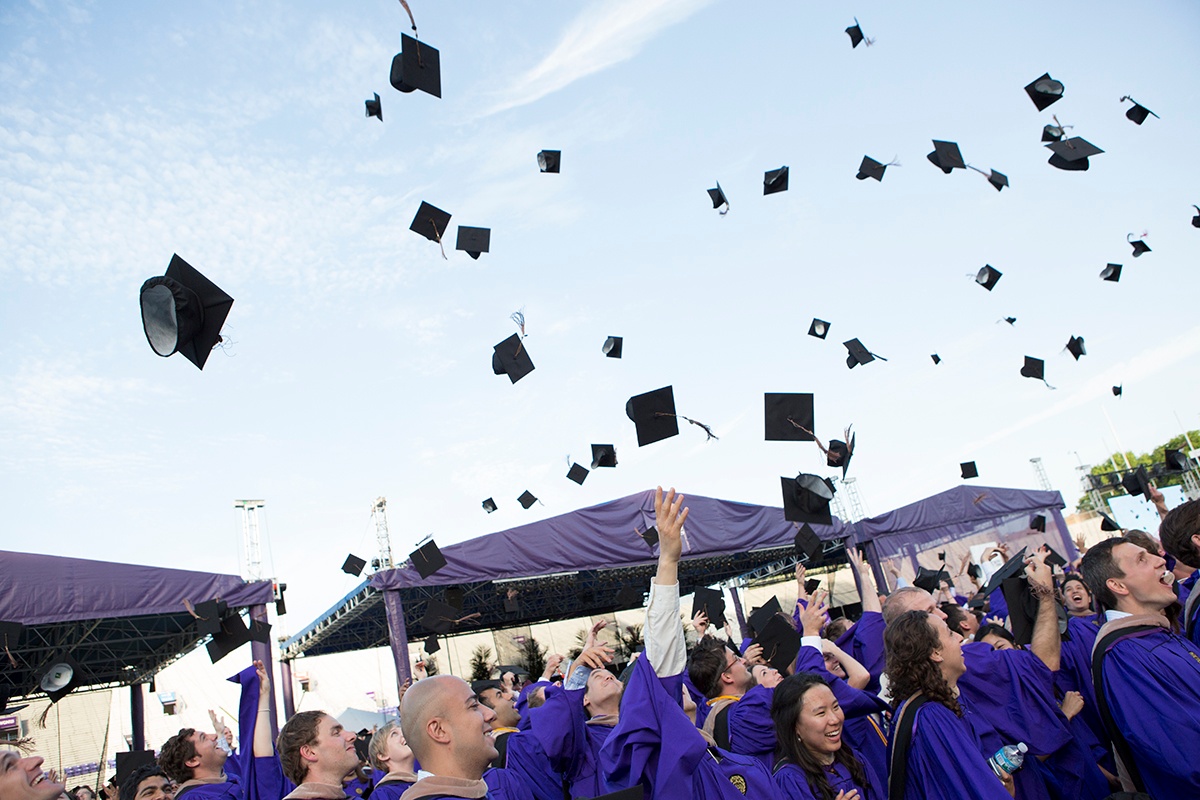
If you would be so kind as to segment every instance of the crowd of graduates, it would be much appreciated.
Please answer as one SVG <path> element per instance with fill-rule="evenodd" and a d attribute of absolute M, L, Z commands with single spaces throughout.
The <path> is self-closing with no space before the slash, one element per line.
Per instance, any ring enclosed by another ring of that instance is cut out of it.
<path fill-rule="evenodd" d="M 682 495 L 658 489 L 655 500 L 660 552 L 645 611 L 644 650 L 619 675 L 612 665 L 613 651 L 597 640 L 598 624 L 577 658 L 551 657 L 540 681 L 509 673 L 473 684 L 451 675 L 427 676 L 403 686 L 398 720 L 356 734 L 325 711 L 302 711 L 288 719 L 274 742 L 269 734 L 270 683 L 260 662 L 231 679 L 240 682 L 239 753 L 223 735 L 186 728 L 162 744 L 156 756 L 104 790 L 106 800 L 232 800 L 483 798 L 498 800 L 570 800 L 574 798 L 777 798 L 781 800 L 1004 800 L 1200 797 L 1200 594 L 1193 593 L 1200 566 L 1200 501 L 1189 501 L 1169 512 L 1154 492 L 1163 519 L 1157 537 L 1136 530 L 1097 543 L 1067 564 L 1048 547 L 1015 556 L 1001 569 L 1022 580 L 1023 607 L 1014 609 L 966 559 L 958 575 L 940 572 L 934 585 L 900 578 L 892 592 L 879 591 L 856 550 L 847 553 L 863 601 L 859 619 L 831 618 L 824 591 L 807 592 L 803 566 L 797 567 L 797 603 L 791 614 L 771 603 L 751 616 L 754 638 L 720 637 L 703 607 L 692 620 L 697 637 L 685 636 L 677 571 L 687 510 Z M 60 800 L 67 788 L 42 771 L 42 759 L 6 751 L 0 758 L 0 799 Z M 94 800 L 90 788 L 71 791 L 74 800 Z"/>

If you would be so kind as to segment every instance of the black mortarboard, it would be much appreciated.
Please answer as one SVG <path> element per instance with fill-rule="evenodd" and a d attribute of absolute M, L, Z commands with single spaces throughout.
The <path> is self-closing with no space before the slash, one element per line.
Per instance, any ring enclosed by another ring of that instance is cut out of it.
<path fill-rule="evenodd" d="M 9 651 L 14 648 L 18 647 L 22 631 L 24 630 L 24 624 L 16 621 L 0 621 L 0 650 Z"/>
<path fill-rule="evenodd" d="M 795 660 L 801 645 L 801 636 L 786 619 L 778 615 L 772 615 L 754 641 L 762 647 L 763 658 L 773 667 L 784 674 Z"/>
<path fill-rule="evenodd" d="M 998 192 L 1009 185 L 1009 181 L 1006 175 L 990 169 L 987 178 L 988 181 Z"/>
<path fill-rule="evenodd" d="M 531 507 L 533 503 L 537 502 L 537 498 L 526 489 L 518 499 L 518 501 L 523 508 L 527 510 Z"/>
<path fill-rule="evenodd" d="M 948 175 L 956 168 L 965 168 L 966 165 L 957 143 L 937 140 L 933 140 L 934 151 L 927 155 L 928 160 Z"/>
<path fill-rule="evenodd" d="M 843 343 L 848 350 L 848 354 L 846 362 L 848 367 L 852 369 L 856 366 L 861 364 L 864 365 L 875 360 L 878 357 L 870 351 L 861 343 L 859 339 L 855 338 Z"/>
<path fill-rule="evenodd" d="M 651 548 L 659 542 L 659 536 L 655 526 L 650 526 L 644 531 L 639 533 L 639 535 L 646 543 Z"/>
<path fill-rule="evenodd" d="M 366 560 L 352 554 L 348 554 L 342 566 L 342 571 L 353 576 L 360 576 L 366 565 Z"/>
<path fill-rule="evenodd" d="M 645 795 L 645 791 L 642 784 L 635 784 L 634 786 L 624 789 L 598 796 L 593 800 L 644 800 Z"/>
<path fill-rule="evenodd" d="M 227 607 L 224 601 L 215 599 L 197 604 L 194 608 L 197 618 L 197 626 L 198 632 L 201 636 L 215 634 L 221 629 L 221 619 L 225 614 Z"/>
<path fill-rule="evenodd" d="M 1123 265 L 1109 262 L 1099 275 L 1104 281 L 1119 282 Z"/>
<path fill-rule="evenodd" d="M 1046 545 L 1046 552 L 1045 561 L 1048 566 L 1063 568 L 1067 563 L 1066 559 L 1059 553 L 1048 545 Z"/>
<path fill-rule="evenodd" d="M 520 610 L 520 603 L 517 595 L 509 596 L 506 595 L 503 602 L 505 613 L 518 613 Z"/>
<path fill-rule="evenodd" d="M 624 585 L 617 593 L 615 599 L 616 604 L 622 608 L 631 608 L 639 606 L 644 602 L 644 590 L 638 586 L 628 585 Z"/>
<path fill-rule="evenodd" d="M 1121 98 L 1122 102 L 1129 99 L 1134 105 L 1126 111 L 1125 116 L 1135 124 L 1140 125 L 1151 115 L 1160 118 L 1156 114 L 1140 104 L 1131 97 L 1127 96 Z"/>
<path fill-rule="evenodd" d="M 498 507 L 493 498 L 490 497 L 482 502 L 482 507 L 488 514 L 492 513 L 496 511 Z"/>
<path fill-rule="evenodd" d="M 788 189 L 789 169 L 786 165 L 778 169 L 767 171 L 764 175 L 764 195 L 769 195 L 774 193 L 786 191 Z"/>
<path fill-rule="evenodd" d="M 834 439 L 830 441 L 826 454 L 827 458 L 827 466 L 836 468 L 841 466 L 844 479 L 853 453 L 855 443 L 856 435 L 852 435 L 849 443 Z"/>
<path fill-rule="evenodd" d="M 821 553 L 823 548 L 822 541 L 809 524 L 804 523 L 799 528 L 794 538 L 794 549 L 801 562 L 807 562 Z"/>
<path fill-rule="evenodd" d="M 514 384 L 534 370 L 535 367 L 521 337 L 515 333 L 493 347 L 494 351 L 492 359 L 492 368 L 495 375 L 505 374 L 510 378 L 510 382 Z"/>
<path fill-rule="evenodd" d="M 423 579 L 429 577 L 446 566 L 447 562 L 435 542 L 431 539 L 417 548 L 409 555 L 414 567 Z"/>
<path fill-rule="evenodd" d="M 1054 153 L 1048 162 L 1057 168 L 1070 171 L 1075 170 L 1083 171 L 1089 168 L 1088 157 L 1105 152 L 1081 137 L 1072 137 L 1044 145 Z"/>
<path fill-rule="evenodd" d="M 728 210 L 728 201 L 723 191 L 717 181 L 716 187 L 707 190 L 709 196 L 712 201 L 714 210 L 723 205 L 727 206 L 726 211 Z M 721 212 L 723 214 L 727 212 Z"/>
<path fill-rule="evenodd" d="M 756 633 L 762 632 L 771 618 L 777 614 L 782 613 L 782 609 L 777 597 L 771 596 L 765 604 L 758 608 L 752 609 L 748 619 L 748 623 L 752 631 Z"/>
<path fill-rule="evenodd" d="M 446 603 L 461 611 L 464 607 L 465 599 L 465 590 L 460 586 L 447 586 L 443 592 L 443 597 Z"/>
<path fill-rule="evenodd" d="M 272 627 L 270 623 L 259 620 L 251 619 L 249 629 L 251 641 L 258 642 L 262 644 L 271 644 L 270 632 Z"/>
<path fill-rule="evenodd" d="M 450 220 L 452 215 L 422 200 L 422 202 L 409 229 L 433 241 L 441 243 L 447 232 Z"/>
<path fill-rule="evenodd" d="M 203 369 L 210 352 L 221 341 L 220 332 L 233 303 L 232 298 L 178 255 L 174 253 L 165 274 L 145 281 L 140 290 L 140 304 L 144 332 L 154 352 L 164 357 L 180 352 L 199 369 Z"/>
<path fill-rule="evenodd" d="M 1200 206 L 1196 205 L 1192 206 L 1197 209 L 1197 214 L 1193 216 L 1192 221 L 1193 228 L 1194 227 L 1200 228 Z"/>
<path fill-rule="evenodd" d="M 1077 362 L 1081 356 L 1086 355 L 1086 350 L 1083 337 L 1071 336 L 1066 346 L 1066 348 Z"/>
<path fill-rule="evenodd" d="M 45 692 L 52 702 L 56 702 L 82 683 L 82 675 L 78 664 L 67 652 L 60 652 L 51 661 L 49 665 L 41 674 L 39 678 L 39 687 Z"/>
<path fill-rule="evenodd" d="M 1164 460 L 1167 470 L 1173 472 L 1182 472 L 1187 471 L 1191 468 L 1189 460 L 1185 453 L 1179 449 L 1166 449 L 1164 452 Z"/>
<path fill-rule="evenodd" d="M 978 564 L 972 563 L 967 566 L 967 575 L 978 580 L 982 577 L 982 569 Z"/>
<path fill-rule="evenodd" d="M 15 705 L 11 706 L 9 704 L 11 697 L 9 688 L 0 688 L 0 715 L 10 715 L 26 708 L 28 704 Z"/>
<path fill-rule="evenodd" d="M 1112 392 L 1114 396 L 1121 396 L 1123 393 L 1123 385 L 1112 386 Z"/>
<path fill-rule="evenodd" d="M 808 335 L 824 340 L 829 332 L 830 323 L 826 321 L 814 318 L 809 328 Z"/>
<path fill-rule="evenodd" d="M 725 602 L 722 591 L 702 587 L 696 589 L 693 596 L 692 617 L 703 610 L 708 617 L 710 624 L 717 628 L 723 627 L 725 623 Z"/>
<path fill-rule="evenodd" d="M 868 156 L 864 155 L 856 176 L 857 180 L 864 180 L 868 178 L 872 178 L 881 182 L 888 165 L 880 162 Z"/>
<path fill-rule="evenodd" d="M 448 634 L 461 615 L 460 611 L 452 606 L 435 598 L 430 598 L 427 602 L 426 609 L 420 621 L 422 627 L 437 634 L 443 635 Z"/>
<path fill-rule="evenodd" d="M 856 18 L 855 19 L 855 24 L 845 29 L 845 31 L 850 37 L 852 44 L 852 49 L 857 47 L 860 43 L 864 41 L 865 37 Z"/>
<path fill-rule="evenodd" d="M 961 477 L 965 480 L 979 477 L 975 461 L 970 462 L 964 462 L 960 463 Z"/>
<path fill-rule="evenodd" d="M 989 595 L 1007 579 L 1020 575 L 1024 569 L 1024 562 L 1027 551 L 1027 547 L 1022 547 L 1018 553 L 1003 564 L 991 577 L 982 592 L 985 596 Z"/>
<path fill-rule="evenodd" d="M 940 580 L 950 580 L 949 573 L 944 569 L 930 569 L 923 566 L 919 566 L 918 571 L 912 582 L 913 585 L 931 593 L 936 592 Z"/>
<path fill-rule="evenodd" d="M 1064 90 L 1063 84 L 1053 79 L 1047 73 L 1026 85 L 1025 90 L 1039 111 L 1041 111 L 1062 98 Z"/>
<path fill-rule="evenodd" d="M 1127 238 L 1132 247 L 1132 254 L 1134 258 L 1140 257 L 1143 253 L 1151 252 L 1151 248 L 1142 239 L 1134 240 L 1130 240 Z"/>
<path fill-rule="evenodd" d="M 577 463 L 573 463 L 570 468 L 566 476 L 569 479 L 582 486 L 589 472 L 588 469 Z"/>
<path fill-rule="evenodd" d="M 157 763 L 154 750 L 119 752 L 115 754 L 115 773 L 114 777 L 118 786 L 122 786 L 133 774 L 138 768 Z"/>
<path fill-rule="evenodd" d="M 615 451 L 615 446 L 611 444 L 591 444 L 592 457 L 591 466 L 593 470 L 599 467 L 615 468 L 617 465 L 617 459 Z"/>
<path fill-rule="evenodd" d="M 441 647 L 439 642 L 435 635 L 429 635 L 423 644 L 423 648 L 426 654 L 432 655 L 440 651 Z"/>
<path fill-rule="evenodd" d="M 359 758 L 360 762 L 365 762 L 369 761 L 369 746 L 371 738 L 369 730 L 364 729 L 359 731 L 354 744 L 355 751 Z"/>
<path fill-rule="evenodd" d="M 1150 482 L 1148 472 L 1144 466 L 1139 466 L 1136 470 L 1128 472 L 1122 477 L 1121 485 L 1129 495 L 1136 496 L 1143 496 L 1148 500 L 1150 497 Z"/>
<path fill-rule="evenodd" d="M 441 99 L 440 66 L 440 51 L 403 33 L 401 35 L 402 51 L 393 58 L 390 75 L 391 85 L 399 91 L 409 93 L 418 89 Z"/>
<path fill-rule="evenodd" d="M 366 118 L 376 117 L 382 122 L 383 118 L 380 97 L 378 93 L 374 93 L 374 100 L 365 100 L 366 114 Z"/>
<path fill-rule="evenodd" d="M 542 150 L 537 155 L 537 161 L 539 169 L 542 173 L 559 173 L 561 165 L 561 151 L 557 150 Z"/>
<path fill-rule="evenodd" d="M 464 226 L 460 225 L 458 229 L 456 249 L 467 252 L 472 259 L 478 259 L 482 253 L 489 252 L 490 242 L 490 228 Z"/>
<path fill-rule="evenodd" d="M 810 595 L 818 589 L 821 582 L 818 578 L 806 579 L 804 586 L 805 593 Z"/>
<path fill-rule="evenodd" d="M 1032 517 L 1029 524 L 1031 530 L 1035 530 L 1044 533 L 1046 529 L 1046 516 L 1039 514 Z"/>
<path fill-rule="evenodd" d="M 935 353 L 930 356 L 932 360 L 935 365 L 940 364 L 941 360 L 939 355 Z"/>
<path fill-rule="evenodd" d="M 619 359 L 622 358 L 623 346 L 623 337 L 613 336 L 608 336 L 602 347 L 602 352 L 606 357 Z"/>
<path fill-rule="evenodd" d="M 990 265 L 986 265 L 978 271 L 975 277 L 975 282 L 989 291 L 993 289 L 1001 277 L 1002 273 Z"/>
<path fill-rule="evenodd" d="M 832 525 L 832 517 L 829 506 L 835 491 L 831 482 L 812 474 L 801 474 L 794 478 L 781 477 L 781 483 L 785 520 L 827 525 Z"/>
<path fill-rule="evenodd" d="M 1024 377 L 1044 380 L 1044 361 L 1040 359 L 1028 356 L 1024 356 L 1024 364 L 1019 373 Z"/>
<path fill-rule="evenodd" d="M 1044 126 L 1041 140 L 1043 143 L 1059 141 L 1063 138 L 1065 132 L 1061 126 L 1048 124 Z"/>
<path fill-rule="evenodd" d="M 764 393 L 765 441 L 813 441 L 815 437 L 801 428 L 812 431 L 814 427 L 813 395 L 809 393 Z"/>
<path fill-rule="evenodd" d="M 669 386 L 629 398 L 626 405 L 626 415 L 635 423 L 639 447 L 678 435 L 679 431 L 672 386 Z"/>
<path fill-rule="evenodd" d="M 944 563 L 946 560 L 946 551 L 941 551 L 937 553 L 937 557 L 939 561 Z"/>
<path fill-rule="evenodd" d="M 499 680 L 485 679 L 483 680 L 474 680 L 470 682 L 471 690 L 477 697 L 487 691 L 492 690 L 503 691 L 503 683 Z"/>
<path fill-rule="evenodd" d="M 996 322 L 1002 321 L 1006 322 L 1011 325 L 1015 325 L 1017 318 L 1012 316 L 1009 316 L 1002 319 L 1004 320 L 999 320 Z"/>
<path fill-rule="evenodd" d="M 1098 512 L 1101 518 L 1101 530 L 1107 532 L 1112 532 L 1122 530 L 1119 524 L 1108 515 L 1103 512 Z"/>
<path fill-rule="evenodd" d="M 212 663 L 216 663 L 237 649 L 251 641 L 251 632 L 238 612 L 234 611 L 225 616 L 221 622 L 221 630 L 215 634 L 207 645 L 208 654 Z"/>

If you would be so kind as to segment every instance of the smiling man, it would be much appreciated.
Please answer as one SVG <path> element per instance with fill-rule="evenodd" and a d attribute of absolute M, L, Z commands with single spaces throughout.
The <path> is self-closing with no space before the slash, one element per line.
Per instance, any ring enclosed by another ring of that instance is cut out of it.
<path fill-rule="evenodd" d="M 343 786 L 343 779 L 360 764 L 355 747 L 356 734 L 346 728 L 336 719 L 322 711 L 307 711 L 298 713 L 288 720 L 281 730 L 276 744 L 284 774 L 298 786 L 287 796 L 288 800 L 344 800 L 346 796 Z"/>
<path fill-rule="evenodd" d="M 438 675 L 417 682 L 405 693 L 400 710 L 402 731 L 420 766 L 419 779 L 403 796 L 409 800 L 424 797 L 454 798 L 475 800 L 488 796 L 488 786 L 482 779 L 483 773 L 498 755 L 490 734 L 495 713 L 481 703 L 469 685 L 460 678 L 450 675 Z"/>
<path fill-rule="evenodd" d="M 1163 610 L 1176 602 L 1173 574 L 1164 560 L 1125 538 L 1111 538 L 1089 549 L 1081 561 L 1081 573 L 1107 620 L 1099 632 L 1093 652 L 1093 679 L 1102 713 L 1120 759 L 1122 785 L 1128 790 L 1138 789 L 1156 797 L 1200 797 L 1200 761 L 1195 754 L 1200 737 L 1200 647 L 1172 632 Z"/>
<path fill-rule="evenodd" d="M 64 793 L 66 785 L 51 781 L 42 768 L 44 760 L 40 757 L 21 757 L 18 753 L 11 751 L 0 752 L 0 797 L 4 800 L 54 800 Z"/>
<path fill-rule="evenodd" d="M 148 764 L 137 768 L 120 786 L 120 797 L 124 800 L 173 800 L 175 791 L 174 784 L 157 764 Z"/>

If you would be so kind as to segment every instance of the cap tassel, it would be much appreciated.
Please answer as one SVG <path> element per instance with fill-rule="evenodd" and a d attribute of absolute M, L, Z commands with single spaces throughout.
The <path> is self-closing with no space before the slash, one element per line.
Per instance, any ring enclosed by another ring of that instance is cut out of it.
<path fill-rule="evenodd" d="M 520 337 L 518 344 L 513 356 L 515 358 L 520 355 L 523 348 L 523 339 L 527 337 L 525 330 L 525 318 L 522 309 L 514 312 L 510 315 L 510 319 L 518 326 Z"/>
<path fill-rule="evenodd" d="M 414 17 L 407 1 L 405 0 L 399 0 L 401 5 L 407 13 L 414 33 L 417 34 L 417 28 Z"/>
<path fill-rule="evenodd" d="M 14 670 L 19 668 L 14 655 L 12 654 L 7 641 L 7 636 L 5 636 L 4 646 L 4 650 L 9 662 Z"/>
<path fill-rule="evenodd" d="M 664 412 L 656 412 L 654 416 L 670 416 L 682 419 L 692 424 L 702 428 L 706 434 L 706 441 L 711 440 L 719 440 L 719 437 L 714 434 L 710 426 L 688 417 L 681 415 L 671 414 Z"/>
<path fill-rule="evenodd" d="M 433 229 L 444 259 L 448 260 L 444 248 L 442 241 L 442 233 L 438 231 L 435 220 L 431 217 L 430 222 Z"/>
<path fill-rule="evenodd" d="M 797 423 L 792 418 L 788 417 L 787 419 L 792 425 L 810 435 L 824 455 L 828 456 L 828 450 L 822 443 L 818 437 L 812 431 Z"/>

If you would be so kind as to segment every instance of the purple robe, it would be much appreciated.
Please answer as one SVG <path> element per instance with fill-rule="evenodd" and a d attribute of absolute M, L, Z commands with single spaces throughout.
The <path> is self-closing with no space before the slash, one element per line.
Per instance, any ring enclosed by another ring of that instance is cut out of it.
<path fill-rule="evenodd" d="M 682 675 L 682 681 L 692 699 L 696 705 L 696 728 L 703 728 L 710 709 L 707 703 L 707 699 L 704 695 L 692 682 L 686 670 Z"/>
<path fill-rule="evenodd" d="M 400 796 L 414 784 L 403 781 L 397 780 L 376 783 L 371 795 L 374 800 L 399 800 Z"/>
<path fill-rule="evenodd" d="M 488 787 L 488 800 L 534 800 L 534 796 L 530 787 L 521 780 L 519 774 L 505 768 L 490 768 L 483 775 L 483 779 Z"/>
<path fill-rule="evenodd" d="M 1071 690 L 1079 692 L 1084 699 L 1084 708 L 1070 723 L 1072 731 L 1084 746 L 1088 747 L 1094 759 L 1112 774 L 1116 774 L 1116 767 L 1110 750 L 1111 744 L 1099 712 L 1091 676 L 1091 655 L 1099 630 L 1098 617 L 1092 615 L 1085 617 L 1068 617 L 1068 638 L 1062 642 L 1060 669 L 1054 673 L 1055 687 L 1062 695 Z"/>
<path fill-rule="evenodd" d="M 906 800 L 1012 800 L 981 754 L 982 746 L 971 725 L 940 703 L 929 701 L 919 708 L 916 714 L 907 760 L 906 779 L 902 797 Z"/>
<path fill-rule="evenodd" d="M 1200 798 L 1200 646 L 1162 628 L 1125 637 L 1111 645 L 1103 662 L 1104 692 L 1116 726 L 1125 736 L 1149 794 L 1155 798 Z"/>
<path fill-rule="evenodd" d="M 826 777 L 834 793 L 858 790 L 860 800 L 886 800 L 886 787 L 868 765 L 864 765 L 867 775 L 868 786 L 864 787 L 854 782 L 845 766 L 836 763 L 826 770 Z M 810 788 L 807 775 L 803 769 L 793 763 L 782 763 L 776 769 L 773 776 L 780 797 L 789 800 L 822 800 L 818 794 L 814 794 Z"/>
<path fill-rule="evenodd" d="M 885 666 L 884 631 L 885 627 L 882 614 L 874 611 L 866 611 L 861 616 L 857 623 L 841 636 L 835 643 L 866 668 L 870 674 L 870 679 L 864 690 L 877 695 L 880 690 L 880 678 Z"/>
<path fill-rule="evenodd" d="M 260 682 L 255 668 L 250 666 L 227 680 L 241 686 L 238 718 L 239 732 L 243 745 L 240 752 L 229 758 L 237 760 L 234 768 L 226 770 L 227 780 L 222 783 L 196 785 L 185 790 L 183 797 L 187 800 L 280 800 L 287 792 L 280 762 L 275 755 L 257 758 L 253 756 L 253 744 L 256 725 Z"/>
<path fill-rule="evenodd" d="M 572 796 L 593 797 L 603 793 L 603 785 L 598 766 L 598 752 L 613 728 L 606 725 L 593 723 L 588 720 L 583 704 L 585 689 L 566 690 L 546 689 L 546 704 L 531 711 L 531 733 L 535 736 L 549 760 L 551 769 L 565 777 L 569 783 Z"/>
<path fill-rule="evenodd" d="M 758 760 L 709 747 L 701 732 L 695 728 L 682 709 L 681 675 L 659 679 L 646 657 L 636 662 L 622 701 L 623 714 L 601 750 L 601 760 L 607 791 L 616 791 L 640 783 L 646 788 L 646 797 L 656 800 L 776 800 L 777 794 L 771 776 Z"/>
<path fill-rule="evenodd" d="M 1181 624 L 1186 625 L 1185 630 L 1190 631 L 1188 638 L 1195 644 L 1200 645 L 1200 602 L 1197 602 L 1193 610 L 1191 620 L 1181 620 Z M 1186 610 L 1186 604 L 1191 592 L 1196 591 L 1195 585 L 1200 577 L 1200 570 L 1196 570 L 1186 579 L 1179 584 L 1180 590 L 1179 595 L 1181 604 Z"/>
<path fill-rule="evenodd" d="M 521 731 L 508 737 L 506 749 L 506 769 L 515 775 L 531 792 L 534 800 L 562 800 L 564 779 L 551 768 L 549 759 L 543 750 L 537 738 L 532 732 Z"/>

